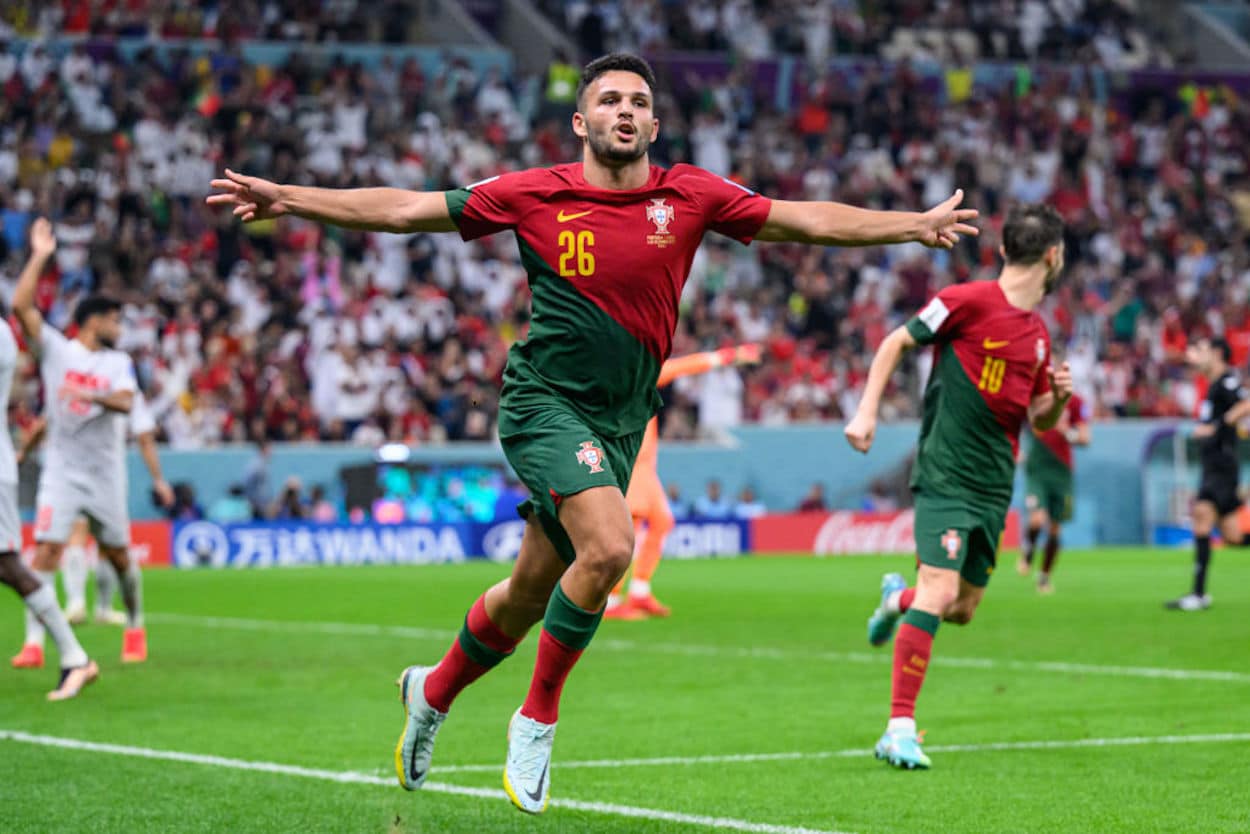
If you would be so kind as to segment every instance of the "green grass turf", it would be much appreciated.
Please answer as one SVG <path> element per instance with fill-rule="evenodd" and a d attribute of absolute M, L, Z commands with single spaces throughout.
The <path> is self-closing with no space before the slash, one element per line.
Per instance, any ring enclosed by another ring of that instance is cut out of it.
<path fill-rule="evenodd" d="M 561 770 L 561 760 L 869 749 L 883 728 L 889 697 L 889 648 L 872 657 L 863 632 L 882 571 L 911 567 L 905 558 L 792 559 L 666 563 L 657 575 L 656 590 L 676 611 L 670 620 L 605 624 L 566 689 L 553 769 L 553 796 L 784 825 L 853 832 L 1207 832 L 1248 830 L 1246 742 L 933 753 L 934 771 L 904 774 L 866 757 Z M 103 679 L 73 703 L 44 703 L 55 673 L 0 669 L 0 729 L 393 778 L 392 751 L 403 720 L 393 681 L 405 664 L 436 661 L 476 594 L 507 572 L 507 565 L 477 564 L 417 568 L 329 568 L 146 574 L 151 660 L 138 668 L 119 664 L 120 630 L 90 625 L 79 634 L 103 667 Z M 1063 554 L 1053 597 L 1041 597 L 1005 563 L 972 625 L 941 628 L 918 716 L 931 745 L 1240 732 L 1250 731 L 1250 680 L 1153 679 L 1004 666 L 1010 660 L 1245 672 L 1250 623 L 1250 555 L 1220 550 L 1213 564 L 1214 609 L 1194 614 L 1164 612 L 1161 600 L 1186 589 L 1190 556 L 1181 551 L 1103 550 Z M 347 784 L 0 741 L 0 830 L 13 831 L 696 832 L 710 828 L 554 808 L 538 819 L 521 816 L 504 800 L 401 791 L 399 787 Z M 527 686 L 536 641 L 530 639 L 509 662 L 462 695 L 440 737 L 432 781 L 497 789 L 498 771 L 438 773 L 438 764 L 502 764 L 505 727 Z M 434 632 L 396 635 L 212 627 L 159 614 L 400 626 Z M 21 608 L 12 595 L 0 598 L 0 645 L 16 650 L 21 638 Z M 942 657 L 995 659 L 988 669 L 944 666 Z"/>

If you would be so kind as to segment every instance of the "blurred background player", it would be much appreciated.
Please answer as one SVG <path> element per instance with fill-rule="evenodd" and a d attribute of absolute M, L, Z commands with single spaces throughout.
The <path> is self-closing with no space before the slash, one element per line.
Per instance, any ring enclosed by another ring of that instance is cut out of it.
<path fill-rule="evenodd" d="M 1053 593 L 1051 576 L 1060 549 L 1062 525 L 1071 519 L 1073 511 L 1074 489 L 1074 473 L 1073 446 L 1087 446 L 1091 440 L 1088 407 L 1078 395 L 1072 395 L 1057 426 L 1045 432 L 1033 431 L 1026 461 L 1027 486 L 1026 507 L 1029 513 L 1025 543 L 1017 567 L 1019 574 L 1027 576 L 1030 572 L 1037 543 L 1043 531 L 1047 533 L 1043 563 L 1037 578 L 1037 588 L 1040 593 Z"/>
<path fill-rule="evenodd" d="M 1212 600 L 1205 589 L 1211 554 L 1211 535 L 1218 521 L 1225 542 L 1240 544 L 1242 536 L 1237 517 L 1241 502 L 1238 492 L 1239 474 L 1237 423 L 1250 415 L 1250 396 L 1230 364 L 1232 353 L 1229 343 L 1221 338 L 1202 338 L 1187 349 L 1187 361 L 1209 381 L 1207 395 L 1200 407 L 1199 422 L 1192 435 L 1201 443 L 1201 479 L 1192 521 L 1195 546 L 1193 585 L 1191 592 L 1164 604 L 1170 610 L 1193 611 L 1209 608 Z"/>
<path fill-rule="evenodd" d="M 0 581 L 14 589 L 25 603 L 28 617 L 52 633 L 60 657 L 61 675 L 58 687 L 47 695 L 50 700 L 62 700 L 74 697 L 84 687 L 99 676 L 98 666 L 89 659 L 57 605 L 54 573 L 33 572 L 24 565 L 19 556 L 21 545 L 21 530 L 17 495 L 18 481 L 16 457 L 7 427 L 0 435 Z M 18 350 L 16 340 L 8 323 L 0 324 L 0 414 L 7 414 L 9 396 L 17 364 Z M 37 276 L 50 254 L 48 235 L 32 236 L 32 253 L 25 269 Z M 24 652 L 12 660 L 16 668 L 39 668 L 44 664 L 42 644 L 36 652 Z"/>
<path fill-rule="evenodd" d="M 853 448 L 866 453 L 872 445 L 881 397 L 903 354 L 920 344 L 935 345 L 934 365 L 926 387 L 919 446 L 911 481 L 915 499 L 915 538 L 919 563 L 916 587 L 908 589 L 900 574 L 887 574 L 882 581 L 881 603 L 868 622 L 869 643 L 880 646 L 888 640 L 900 615 L 903 621 L 895 643 L 890 720 L 875 749 L 876 756 L 899 768 L 924 769 L 931 765 L 915 730 L 915 703 L 928 667 L 934 638 L 940 621 L 964 625 L 972 620 L 996 563 L 996 551 L 1012 497 L 1019 433 L 1025 419 L 1042 432 L 1057 424 L 1073 391 L 1069 367 L 1051 367 L 1049 333 L 1036 308 L 1055 286 L 1064 266 L 1063 220 L 1052 207 L 1034 204 L 1012 208 L 1003 225 L 1000 252 L 1006 261 L 998 281 L 976 281 L 944 288 L 913 319 L 886 337 L 873 360 L 858 411 L 843 431 Z"/>
<path fill-rule="evenodd" d="M 98 295 L 85 297 L 73 311 L 78 333 L 72 341 L 44 321 L 34 302 L 37 279 L 57 246 L 49 223 L 41 217 L 31 226 L 32 257 L 20 277 L 13 296 L 13 308 L 30 348 L 40 364 L 47 420 L 47 447 L 38 489 L 35 530 L 36 543 L 35 570 L 54 574 L 76 518 L 84 514 L 89 520 L 102 557 L 112 562 L 120 578 L 128 625 L 123 635 L 122 661 L 131 663 L 146 660 L 147 650 L 141 610 L 141 576 L 138 564 L 129 558 L 129 521 L 126 496 L 125 441 L 127 419 L 137 388 L 133 363 L 128 354 L 114 349 L 120 333 L 120 303 Z M 45 630 L 38 619 L 28 613 L 24 645 L 18 660 L 41 661 Z"/>
<path fill-rule="evenodd" d="M 89 571 L 88 556 L 92 541 L 88 520 L 80 515 L 75 521 L 63 554 L 62 575 L 66 593 L 65 616 L 71 625 L 81 625 L 87 621 L 86 596 L 87 575 Z M 163 475 L 157 444 L 155 419 L 141 390 L 136 389 L 128 424 L 130 434 L 136 441 L 153 483 L 153 497 L 162 508 L 170 508 L 174 502 L 174 491 Z M 99 624 L 126 625 L 126 615 L 112 608 L 118 581 L 116 572 L 107 558 L 96 561 L 96 593 L 94 619 Z M 17 455 L 19 465 L 37 448 L 46 434 L 47 422 L 41 418 L 32 428 Z"/>
<path fill-rule="evenodd" d="M 636 620 L 649 616 L 666 617 L 672 612 L 653 595 L 651 581 L 662 556 L 664 543 L 674 524 L 674 517 L 657 470 L 658 434 L 658 417 L 653 416 L 647 425 L 628 488 L 626 498 L 640 543 L 636 547 L 629 580 L 629 593 L 625 595 L 626 575 L 622 577 L 610 594 L 604 615 L 605 619 Z M 701 374 L 731 364 L 759 364 L 761 353 L 758 345 L 749 344 L 669 359 L 662 365 L 656 388 L 661 388 L 682 377 Z"/>

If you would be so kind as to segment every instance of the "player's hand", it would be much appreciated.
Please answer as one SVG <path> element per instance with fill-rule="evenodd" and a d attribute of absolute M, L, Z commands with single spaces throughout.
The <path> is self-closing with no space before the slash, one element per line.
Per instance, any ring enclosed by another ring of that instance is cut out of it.
<path fill-rule="evenodd" d="M 57 245 L 51 222 L 45 218 L 41 217 L 33 222 L 30 231 L 30 243 L 32 255 L 44 258 L 51 256 L 55 251 Z"/>
<path fill-rule="evenodd" d="M 739 346 L 736 350 L 735 363 L 741 365 L 758 365 L 762 360 L 762 354 L 761 345 L 754 343 L 747 343 Z"/>
<path fill-rule="evenodd" d="M 1053 365 L 1047 368 L 1051 388 L 1056 398 L 1063 402 L 1067 402 L 1073 394 L 1073 381 L 1069 364 L 1064 361 L 1057 370 Z"/>
<path fill-rule="evenodd" d="M 226 179 L 213 179 L 210 186 L 220 192 L 209 195 L 206 199 L 206 203 L 213 206 L 233 206 L 233 216 L 240 218 L 244 223 L 277 217 L 287 213 L 289 209 L 281 200 L 281 186 L 276 183 L 259 178 L 242 175 L 226 169 L 225 173 Z"/>
<path fill-rule="evenodd" d="M 958 189 L 949 199 L 921 214 L 921 225 L 916 240 L 928 247 L 950 249 L 958 242 L 960 235 L 979 236 L 979 230 L 967 222 L 977 218 L 979 214 L 975 209 L 958 209 L 964 198 L 963 189 Z"/>
<path fill-rule="evenodd" d="M 173 506 L 175 499 L 174 493 L 170 484 L 164 480 L 159 480 L 154 483 L 153 488 L 159 503 L 163 508 L 168 508 Z"/>
<path fill-rule="evenodd" d="M 876 418 L 862 414 L 857 413 L 844 429 L 844 434 L 847 440 L 853 448 L 862 453 L 867 453 L 871 447 L 875 436 Z"/>

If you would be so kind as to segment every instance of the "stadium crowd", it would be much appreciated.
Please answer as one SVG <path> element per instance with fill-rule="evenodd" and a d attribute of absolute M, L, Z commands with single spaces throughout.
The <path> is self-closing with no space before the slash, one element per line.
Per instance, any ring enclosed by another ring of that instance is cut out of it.
<path fill-rule="evenodd" d="M 382 235 L 340 231 L 287 219 L 244 226 L 203 206 L 208 180 L 224 166 L 278 180 L 338 186 L 453 187 L 515 168 L 573 160 L 579 152 L 560 108 L 544 101 L 542 80 L 478 74 L 454 58 L 428 77 L 414 61 L 385 61 L 371 71 L 336 60 L 320 68 L 296 54 L 283 66 L 254 66 L 230 43 L 211 56 L 148 47 L 128 58 L 109 41 L 92 38 L 65 51 L 0 41 L 0 294 L 6 302 L 24 257 L 28 224 L 39 213 L 56 219 L 56 266 L 42 279 L 40 300 L 52 323 L 66 328 L 75 301 L 95 289 L 125 298 L 125 339 L 169 443 L 181 449 L 249 439 L 424 443 L 491 437 L 498 386 L 507 348 L 528 326 L 528 292 L 516 248 L 506 235 L 467 245 L 453 235 Z M 763 365 L 679 381 L 666 396 L 663 437 L 686 438 L 748 421 L 771 424 L 840 417 L 853 408 L 872 351 L 882 337 L 946 283 L 990 276 L 997 260 L 996 226 L 1011 201 L 1050 200 L 1068 220 L 1068 274 L 1044 312 L 1098 416 L 1190 414 L 1199 394 L 1181 359 L 1187 333 L 1226 333 L 1243 368 L 1250 357 L 1250 255 L 1245 247 L 1250 221 L 1250 107 L 1226 90 L 1189 89 L 1178 95 L 1126 95 L 1099 103 L 1089 86 L 1055 74 L 992 90 L 955 87 L 936 96 L 905 63 L 852 76 L 813 73 L 794 112 L 776 112 L 733 73 L 720 82 L 686 77 L 658 97 L 663 129 L 652 155 L 661 164 L 691 161 L 781 199 L 833 199 L 891 208 L 925 208 L 962 186 L 983 215 L 983 234 L 950 253 L 911 248 L 823 251 L 776 245 L 748 247 L 710 238 L 694 262 L 675 353 L 752 340 L 768 347 Z M 924 356 L 915 375 L 892 391 L 884 415 L 916 416 Z M 27 369 L 15 405 L 19 424 L 38 410 L 38 377 Z M 947 4 L 952 14 L 978 4 Z"/>

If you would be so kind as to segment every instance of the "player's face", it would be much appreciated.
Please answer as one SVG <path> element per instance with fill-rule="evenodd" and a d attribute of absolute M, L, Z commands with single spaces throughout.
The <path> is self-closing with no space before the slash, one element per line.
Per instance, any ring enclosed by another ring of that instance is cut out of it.
<path fill-rule="evenodd" d="M 115 311 L 95 317 L 96 337 L 100 344 L 109 349 L 114 349 L 120 336 L 121 324 L 121 312 Z"/>
<path fill-rule="evenodd" d="M 581 111 L 574 114 L 574 132 L 586 141 L 597 160 L 613 168 L 643 158 L 658 134 L 659 122 L 654 116 L 652 92 L 643 77 L 627 71 L 610 71 L 598 77 L 585 91 Z"/>
<path fill-rule="evenodd" d="M 1064 244 L 1062 242 L 1053 248 L 1053 256 L 1048 255 L 1048 270 L 1044 282 L 1044 291 L 1048 294 L 1052 292 L 1058 284 L 1065 265 L 1064 254 Z"/>
<path fill-rule="evenodd" d="M 1203 339 L 1189 345 L 1186 351 L 1186 359 L 1191 366 L 1204 375 L 1208 374 L 1214 353 L 1209 342 Z"/>

